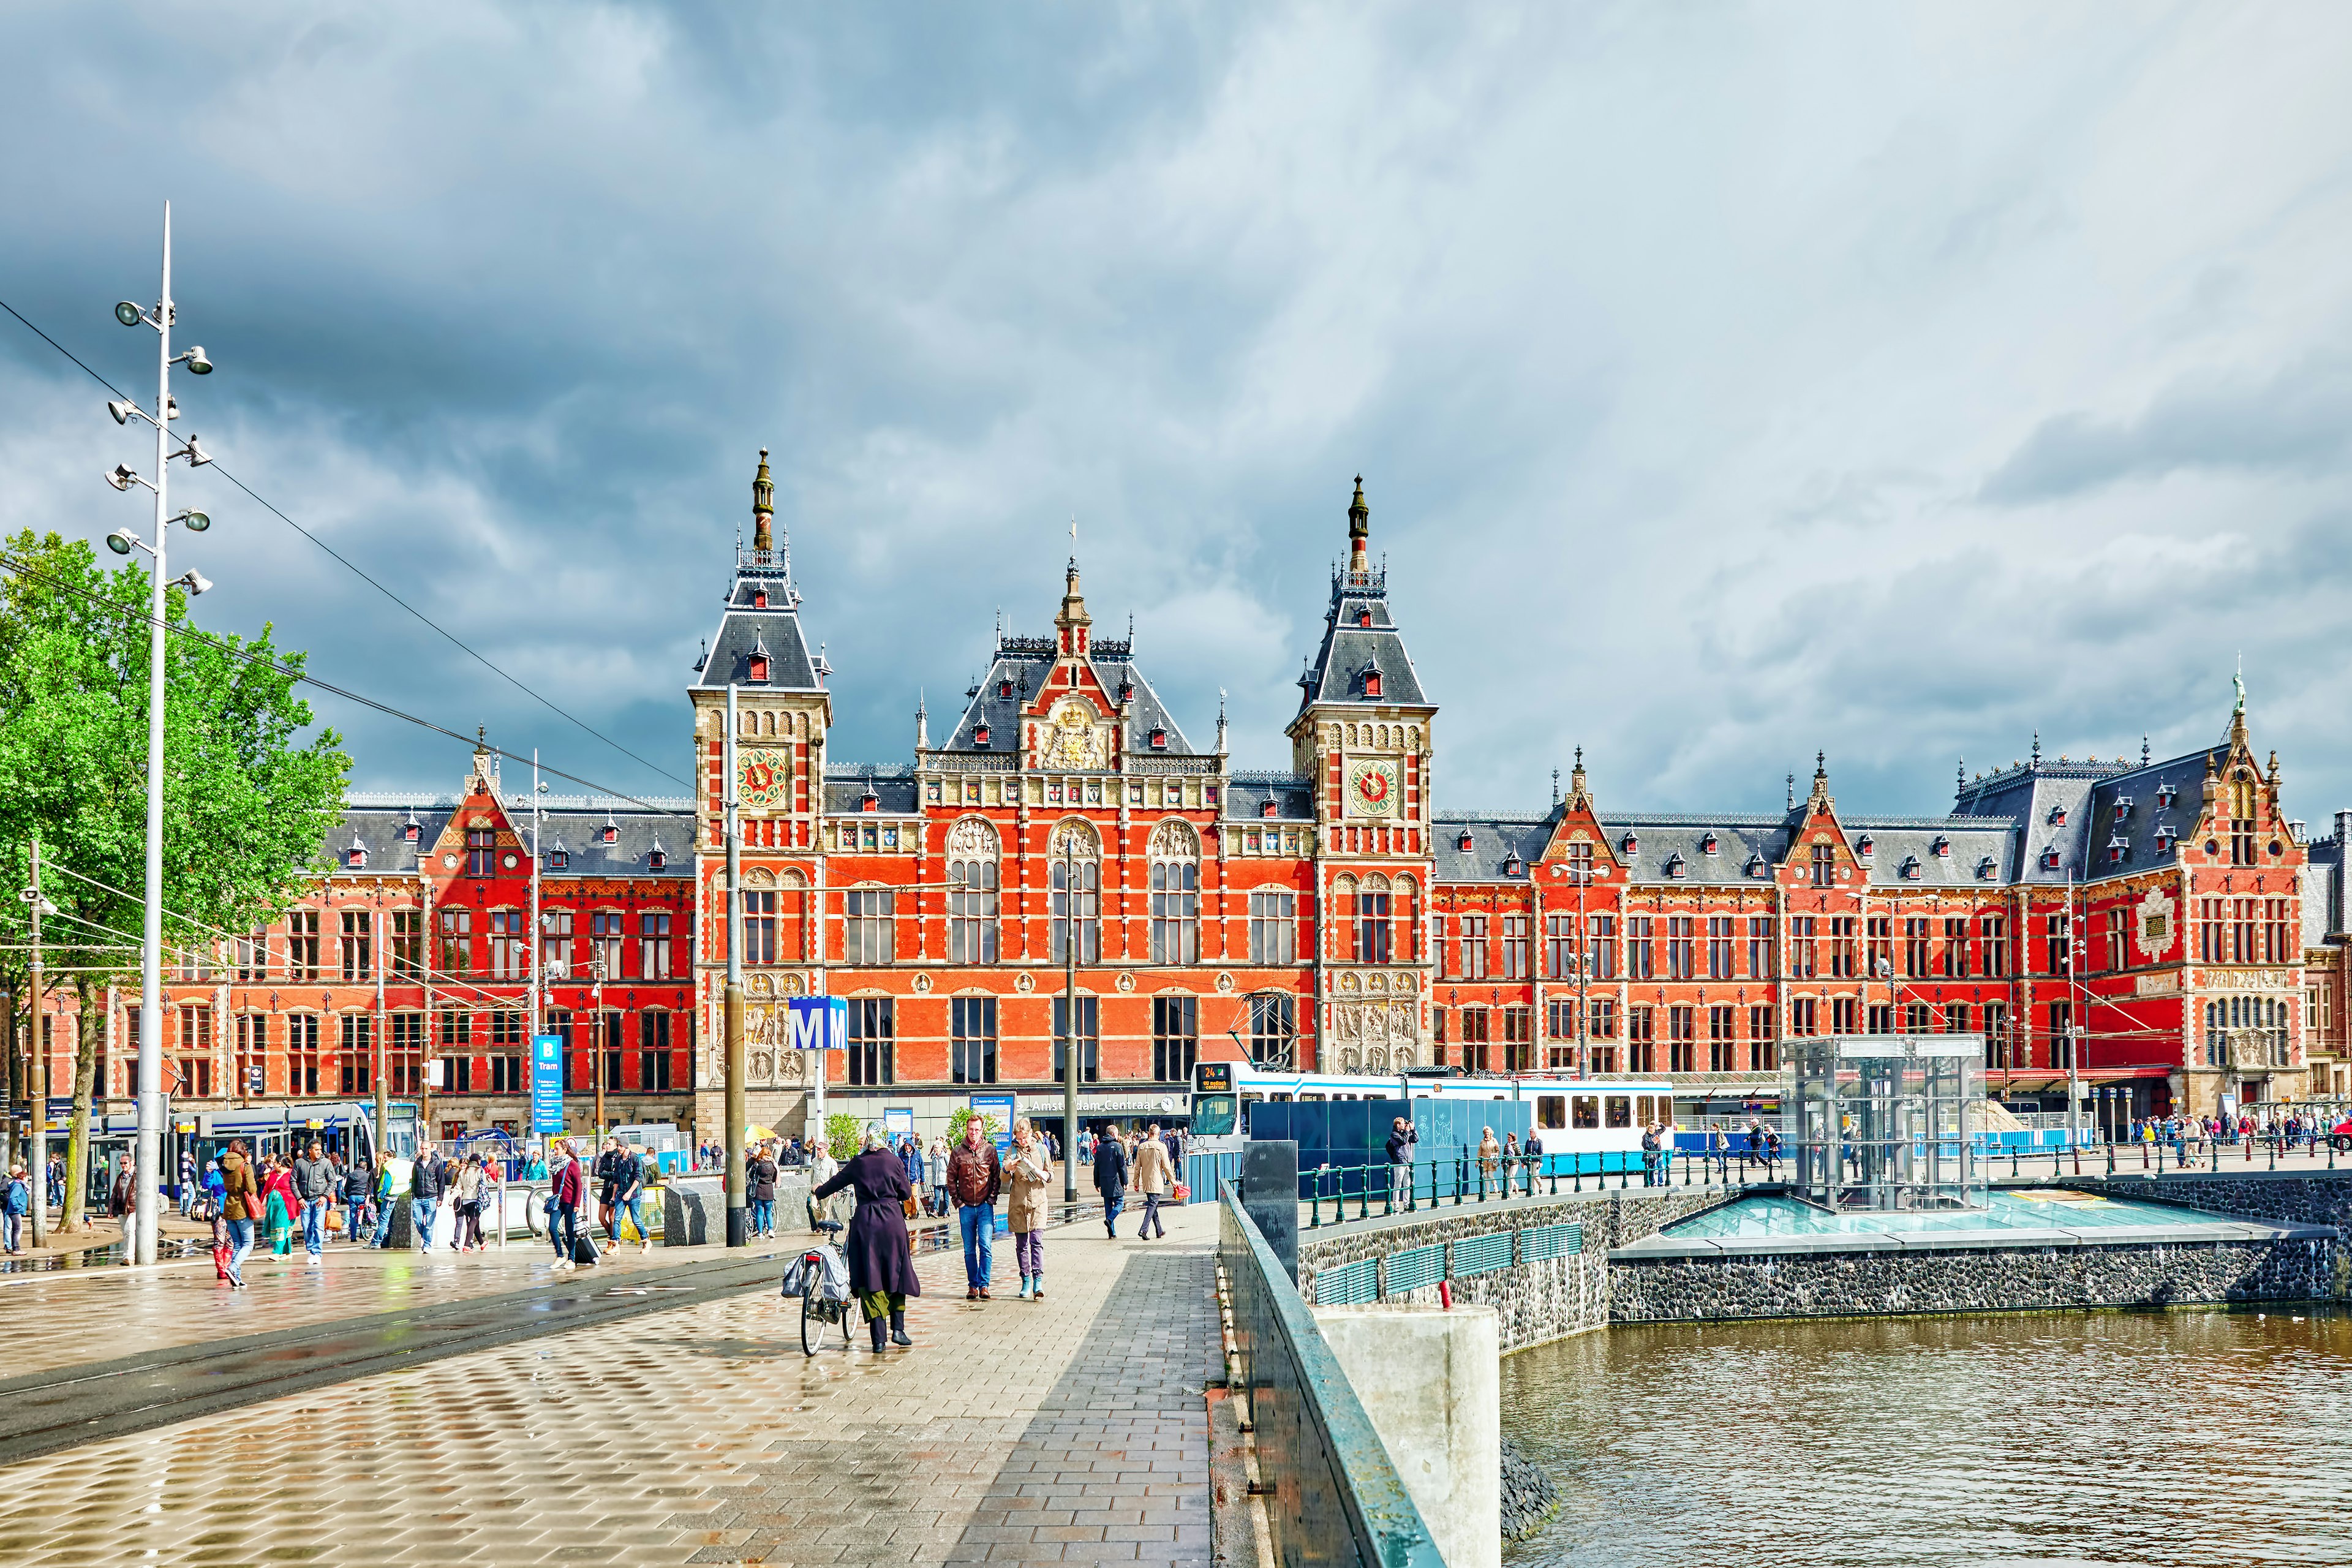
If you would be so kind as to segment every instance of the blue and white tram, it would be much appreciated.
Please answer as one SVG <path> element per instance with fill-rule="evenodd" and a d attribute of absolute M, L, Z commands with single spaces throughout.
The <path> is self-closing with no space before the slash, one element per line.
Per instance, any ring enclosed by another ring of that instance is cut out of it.
<path fill-rule="evenodd" d="M 1677 1119 L 1671 1087 L 1663 1077 L 1578 1078 L 1562 1072 L 1475 1076 L 1444 1070 L 1415 1069 L 1395 1078 L 1275 1071 L 1239 1062 L 1202 1062 L 1196 1064 L 1192 1109 L 1192 1146 L 1203 1154 L 1238 1152 L 1248 1137 L 1251 1107 L 1262 1103 L 1434 1099 L 1448 1101 L 1505 1100 L 1528 1103 L 1532 1132 L 1541 1141 L 1544 1175 L 1639 1169 L 1643 1131 L 1655 1125 L 1667 1147 Z"/>

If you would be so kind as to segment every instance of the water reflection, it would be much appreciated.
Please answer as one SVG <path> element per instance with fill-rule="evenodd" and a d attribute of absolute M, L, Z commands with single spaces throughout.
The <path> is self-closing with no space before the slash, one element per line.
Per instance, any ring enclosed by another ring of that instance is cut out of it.
<path fill-rule="evenodd" d="M 1503 1361 L 1504 1428 L 1560 1482 L 1562 1510 L 1537 1540 L 1505 1551 L 1510 1567 L 1717 1564 L 1739 1559 L 1822 1564 L 2338 1563 L 2352 1560 L 2346 1455 L 2352 1441 L 2352 1316 L 2298 1307 L 2283 1313 L 2176 1312 L 1639 1327 L 1580 1337 Z"/>

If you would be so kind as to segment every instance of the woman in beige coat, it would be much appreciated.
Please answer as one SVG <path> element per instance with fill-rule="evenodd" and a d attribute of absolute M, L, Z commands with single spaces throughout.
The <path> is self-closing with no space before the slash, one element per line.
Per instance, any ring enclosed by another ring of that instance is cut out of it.
<path fill-rule="evenodd" d="M 1132 1157 L 1132 1184 L 1144 1198 L 1145 1208 L 1138 1227 L 1138 1239 L 1147 1239 L 1155 1235 L 1164 1237 L 1164 1225 L 1159 1215 L 1159 1203 L 1171 1191 L 1174 1181 L 1173 1167 L 1155 1123 L 1137 1142 Z"/>
<path fill-rule="evenodd" d="M 1047 1193 L 1054 1175 L 1051 1157 L 1028 1118 L 1015 1121 L 1012 1158 L 1003 1170 L 1003 1181 L 1008 1195 L 1007 1222 L 1014 1240 L 1023 1300 L 1043 1300 L 1043 1261 L 1042 1233 L 1047 1214 Z"/>

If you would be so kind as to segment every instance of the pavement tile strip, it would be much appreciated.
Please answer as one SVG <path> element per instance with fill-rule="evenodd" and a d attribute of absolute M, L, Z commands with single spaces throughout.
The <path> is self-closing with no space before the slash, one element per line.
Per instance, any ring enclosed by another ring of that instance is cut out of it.
<path fill-rule="evenodd" d="M 801 1353 L 796 1307 L 766 1291 L 451 1358 L 16 1464 L 0 1507 L 0 1563 L 364 1563 L 375 1568 L 464 1563 L 888 1563 L 1133 1562 L 1205 1567 L 1211 1560 L 1206 1405 L 1215 1336 L 1213 1206 L 1174 1210 L 1166 1242 L 1105 1241 L 1084 1225 L 1047 1233 L 1048 1297 L 1041 1305 L 1018 1300 L 1009 1247 L 999 1246 L 996 1300 L 965 1303 L 960 1257 L 927 1256 L 919 1265 L 928 1295 L 909 1304 L 915 1351 Z"/>

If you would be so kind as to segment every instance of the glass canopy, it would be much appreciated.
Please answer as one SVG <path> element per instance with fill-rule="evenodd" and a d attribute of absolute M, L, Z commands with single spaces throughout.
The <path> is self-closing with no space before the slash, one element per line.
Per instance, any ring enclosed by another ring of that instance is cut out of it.
<path fill-rule="evenodd" d="M 1795 1054 L 1796 1192 L 1807 1201 L 1832 1211 L 1897 1211 L 1986 1207 L 1987 1180 L 1977 1145 L 1983 1128 L 1983 1042 L 1978 1034 L 1822 1037 L 1788 1042 Z"/>

